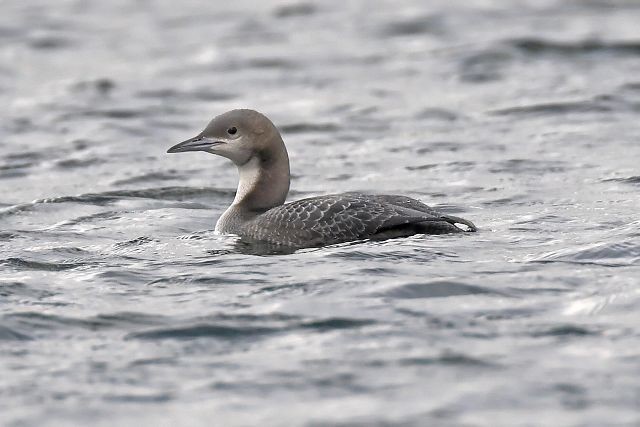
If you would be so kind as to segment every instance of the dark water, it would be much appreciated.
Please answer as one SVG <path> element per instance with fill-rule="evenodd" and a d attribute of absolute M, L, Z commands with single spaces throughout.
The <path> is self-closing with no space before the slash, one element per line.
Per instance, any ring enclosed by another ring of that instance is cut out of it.
<path fill-rule="evenodd" d="M 635 1 L 330 1 L 314 3 L 264 2 L 4 0 L 0 20 L 0 394 L 0 424 L 10 426 L 94 425 L 98 426 L 229 425 L 640 426 L 640 4 Z M 237 177 L 230 162 L 200 153 L 166 156 L 167 147 L 198 132 L 212 116 L 238 106 L 262 110 L 281 127 L 292 159 L 292 198 L 351 190 L 406 194 L 473 221 L 482 229 L 474 235 L 418 237 L 307 250 L 284 256 L 254 256 L 239 250 L 229 238 L 213 235 L 214 222 L 233 197 Z"/>

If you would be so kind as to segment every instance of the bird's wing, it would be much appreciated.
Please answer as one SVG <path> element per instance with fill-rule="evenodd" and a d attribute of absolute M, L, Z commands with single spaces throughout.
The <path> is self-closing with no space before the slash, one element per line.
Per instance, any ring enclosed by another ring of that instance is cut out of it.
<path fill-rule="evenodd" d="M 368 238 L 382 232 L 388 233 L 392 229 L 413 224 L 424 223 L 423 227 L 416 232 L 428 232 L 432 229 L 436 232 L 443 232 L 448 225 L 447 231 L 460 231 L 451 226 L 449 218 L 415 200 L 398 196 L 394 204 L 384 197 L 350 193 L 307 198 L 276 207 L 264 213 L 254 220 L 249 228 L 249 236 L 258 240 L 271 240 L 284 241 L 292 245 L 310 245 Z M 415 205 L 423 210 L 413 209 Z"/>

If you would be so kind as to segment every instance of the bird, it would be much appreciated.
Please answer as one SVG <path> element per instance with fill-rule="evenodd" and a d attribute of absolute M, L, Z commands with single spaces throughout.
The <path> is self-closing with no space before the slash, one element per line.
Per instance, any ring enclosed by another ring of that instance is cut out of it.
<path fill-rule="evenodd" d="M 442 213 L 415 199 L 400 195 L 386 195 L 351 192 L 317 196 L 285 203 L 290 187 L 290 170 L 288 153 L 278 128 L 262 113 L 249 109 L 235 109 L 214 117 L 200 134 L 168 148 L 168 153 L 201 151 L 225 157 L 234 163 L 239 172 L 239 183 L 233 202 L 219 218 L 215 227 L 215 233 L 236 235 L 250 241 L 291 248 L 310 248 L 362 240 L 383 240 L 421 234 L 440 234 L 478 231 L 476 226 L 468 220 Z"/>

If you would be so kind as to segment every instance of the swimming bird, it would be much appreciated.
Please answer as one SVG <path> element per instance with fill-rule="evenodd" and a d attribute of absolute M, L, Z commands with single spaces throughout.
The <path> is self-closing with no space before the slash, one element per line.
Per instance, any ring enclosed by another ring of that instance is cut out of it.
<path fill-rule="evenodd" d="M 236 165 L 239 172 L 239 183 L 235 197 L 231 205 L 220 217 L 215 228 L 216 232 L 223 234 L 232 234 L 258 242 L 295 248 L 314 247 L 365 239 L 384 239 L 409 236 L 416 234 L 438 234 L 477 230 L 474 224 L 467 220 L 441 213 L 417 200 L 405 196 L 352 193 L 325 195 L 284 203 L 290 187 L 290 174 L 288 153 L 279 131 L 267 117 L 257 111 L 246 109 L 236 109 L 213 118 L 201 133 L 170 148 L 167 153 L 202 151 L 228 158 Z"/>

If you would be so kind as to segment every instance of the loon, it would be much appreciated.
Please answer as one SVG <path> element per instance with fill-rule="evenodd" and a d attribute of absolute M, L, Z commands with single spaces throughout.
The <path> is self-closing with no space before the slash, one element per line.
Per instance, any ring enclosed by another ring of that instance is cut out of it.
<path fill-rule="evenodd" d="M 199 135 L 172 146 L 167 153 L 202 151 L 228 158 L 237 166 L 239 173 L 239 184 L 232 205 L 221 215 L 214 230 L 221 234 L 233 234 L 252 241 L 287 247 L 305 248 L 322 246 L 365 239 L 385 239 L 410 236 L 416 234 L 443 234 L 477 230 L 474 224 L 467 220 L 441 213 L 415 199 L 398 195 L 377 195 L 357 193 L 344 193 L 307 198 L 284 204 L 290 185 L 289 159 L 285 145 L 278 129 L 267 117 L 257 111 L 246 109 L 235 109 L 215 117 Z"/>

